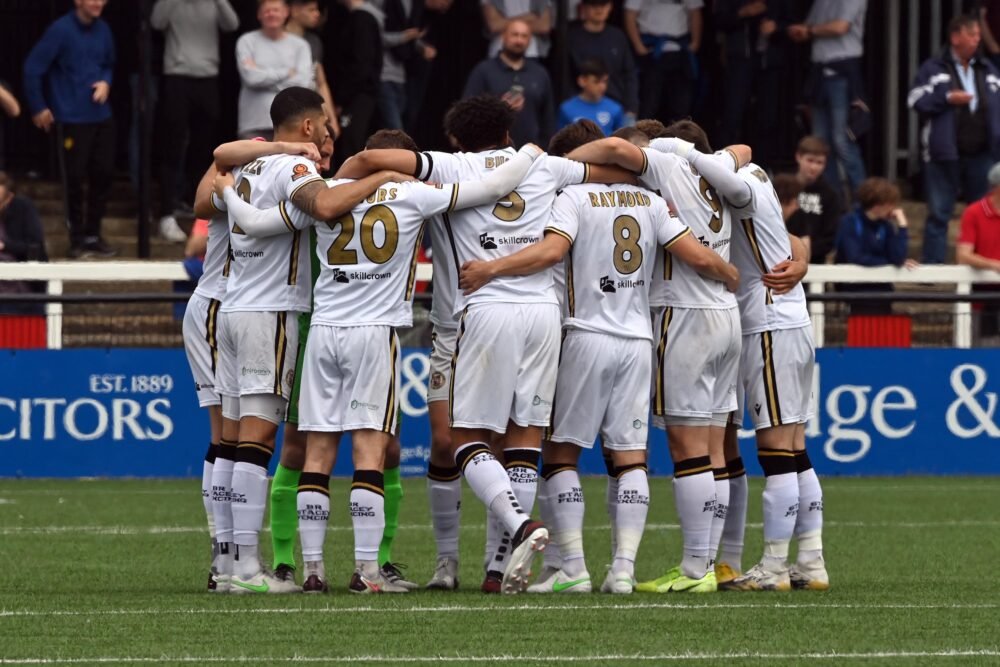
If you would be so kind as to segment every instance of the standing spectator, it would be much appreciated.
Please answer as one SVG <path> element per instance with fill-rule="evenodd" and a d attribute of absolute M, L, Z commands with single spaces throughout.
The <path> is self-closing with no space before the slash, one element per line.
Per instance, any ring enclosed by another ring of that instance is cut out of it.
<path fill-rule="evenodd" d="M 316 31 L 322 20 L 322 14 L 319 4 L 319 0 L 290 0 L 290 15 L 285 27 L 286 31 L 292 34 L 303 38 L 309 45 L 313 63 L 315 82 L 315 90 L 322 96 L 329 111 L 332 115 L 330 120 L 335 140 L 340 133 L 340 127 L 334 111 L 336 108 L 323 64 L 324 54 L 323 43 Z"/>
<path fill-rule="evenodd" d="M 1000 283 L 1000 162 L 991 168 L 988 174 L 988 180 L 991 190 L 982 199 L 971 204 L 965 209 L 962 216 L 957 248 L 957 263 L 996 273 Z M 978 331 L 978 337 L 992 337 L 1000 335 L 1000 305 L 996 301 L 984 304 L 973 304 L 981 322 Z M 997 291 L 998 285 L 982 285 L 973 287 L 988 291 Z"/>
<path fill-rule="evenodd" d="M 980 7 L 980 25 L 983 43 L 986 51 L 994 65 L 1000 68 L 1000 0 L 981 0 Z"/>
<path fill-rule="evenodd" d="M 101 16 L 107 0 L 75 0 L 75 9 L 52 23 L 29 54 L 24 64 L 25 97 L 35 126 L 47 132 L 55 125 L 64 184 L 66 213 L 70 236 L 69 256 L 74 259 L 89 256 L 111 257 L 117 253 L 101 239 L 101 224 L 113 179 L 115 133 L 109 97 L 115 60 L 115 50 L 111 30 Z M 85 178 L 88 182 L 87 204 L 84 210 L 83 191 Z"/>
<path fill-rule="evenodd" d="M 314 71 L 309 44 L 302 38 L 287 32 L 284 26 L 290 12 L 285 0 L 258 0 L 257 18 L 262 28 L 242 35 L 236 42 L 237 66 L 241 80 L 238 111 L 238 136 L 245 139 L 260 136 L 270 140 L 273 132 L 269 111 L 276 94 L 286 88 L 296 86 L 315 88 Z"/>
<path fill-rule="evenodd" d="M 591 60 L 583 63 L 577 78 L 580 94 L 564 102 L 560 108 L 558 127 L 560 129 L 582 119 L 592 120 L 602 131 L 607 136 L 625 125 L 625 114 L 621 105 L 605 96 L 608 85 L 608 75 L 606 66 L 599 60 Z"/>
<path fill-rule="evenodd" d="M 795 154 L 798 170 L 794 176 L 800 185 L 801 192 L 798 196 L 798 210 L 786 221 L 789 231 L 802 239 L 810 256 L 810 263 L 824 264 L 834 247 L 834 243 L 843 209 L 841 197 L 827 181 L 821 177 L 826 167 L 829 155 L 829 147 L 823 140 L 813 136 L 807 136 L 800 140 Z"/>
<path fill-rule="evenodd" d="M 384 13 L 366 0 L 343 0 L 349 10 L 336 45 L 336 61 L 339 67 L 334 80 L 336 98 L 341 101 L 340 122 L 342 130 L 335 153 L 338 163 L 362 150 L 369 133 L 371 123 L 377 109 L 381 78 L 383 52 L 380 26 L 384 23 Z"/>
<path fill-rule="evenodd" d="M 486 93 L 500 96 L 516 113 L 511 135 L 515 145 L 519 147 L 530 142 L 545 146 L 553 133 L 554 119 L 554 104 L 551 84 L 547 71 L 537 62 L 527 59 L 525 55 L 531 35 L 529 25 L 522 20 L 510 20 L 502 36 L 503 46 L 499 56 L 481 62 L 472 70 L 463 93 L 463 99 Z"/>
<path fill-rule="evenodd" d="M 416 58 L 429 59 L 436 57 L 436 52 L 433 47 L 423 42 L 425 31 L 417 27 L 422 19 L 423 6 L 420 0 L 384 0 L 385 20 L 382 37 L 384 49 L 380 84 L 379 105 L 383 126 L 389 129 L 403 129 L 404 125 L 403 119 L 408 108 L 406 65 L 409 61 Z"/>
<path fill-rule="evenodd" d="M 958 16 L 949 24 L 950 46 L 921 65 L 908 98 L 908 106 L 921 114 L 925 185 L 928 208 L 923 248 L 923 262 L 928 263 L 944 263 L 947 255 L 947 231 L 960 190 L 968 202 L 981 198 L 987 190 L 987 173 L 994 161 L 1000 157 L 1000 90 L 994 82 L 1000 74 L 993 64 L 977 55 L 980 38 L 979 22 L 972 16 Z"/>
<path fill-rule="evenodd" d="M 571 25 L 568 32 L 568 48 L 571 66 L 571 76 L 578 76 L 582 65 L 587 61 L 597 59 L 604 61 L 609 75 L 606 95 L 624 107 L 628 124 L 634 123 L 639 110 L 638 76 L 628 38 L 622 30 L 607 23 L 613 7 L 612 0 L 583 0 L 580 9 L 580 21 Z M 569 82 L 565 82 L 565 91 L 572 88 Z"/>
<path fill-rule="evenodd" d="M 790 55 L 790 41 L 786 33 L 793 8 L 793 0 L 716 0 L 714 7 L 716 26 L 722 32 L 725 50 L 725 102 L 721 112 L 721 144 L 728 145 L 743 141 L 746 136 L 744 130 L 751 129 L 750 136 L 756 163 L 769 165 L 777 158 L 776 149 L 780 119 L 778 105 Z M 748 115 L 752 116 L 752 125 L 745 122 Z"/>
<path fill-rule="evenodd" d="M 45 245 L 43 227 L 34 204 L 29 200 L 15 194 L 14 183 L 4 172 L 0 171 L 0 262 L 48 261 Z M 45 290 L 45 284 L 40 282 L 32 283 L 21 281 L 0 281 L 0 292 L 9 293 L 21 293 Z M 44 304 L 9 304 L 2 309 L 6 313 L 24 313 L 40 314 L 44 313 Z"/>
<path fill-rule="evenodd" d="M 423 41 L 427 42 L 424 47 L 422 57 L 411 57 L 404 62 L 406 73 L 406 90 L 407 108 L 404 118 L 404 125 L 408 134 L 415 135 L 418 131 L 417 127 L 432 72 L 432 65 L 438 54 L 434 32 L 441 32 L 433 30 L 435 22 L 426 12 L 445 14 L 452 6 L 454 0 L 412 0 L 418 3 L 422 2 L 425 12 L 421 12 L 419 21 L 413 20 L 413 25 L 421 28 L 431 25 L 431 37 L 425 37 Z M 415 8 L 411 17 L 418 15 Z M 392 26 L 393 22 L 391 17 L 387 19 Z"/>
<path fill-rule="evenodd" d="M 668 123 L 690 116 L 698 74 L 697 54 L 701 46 L 703 18 L 702 14 L 703 0 L 626 0 L 624 27 L 639 61 L 640 72 L 639 115 L 643 118 L 657 118 Z"/>
<path fill-rule="evenodd" d="M 238 17 L 229 0 L 156 0 L 149 22 L 154 29 L 165 32 L 165 46 L 163 67 L 161 167 L 160 172 L 161 200 L 159 228 L 161 236 L 173 242 L 185 242 L 186 236 L 178 226 L 175 214 L 189 212 L 180 208 L 181 201 L 192 201 L 198 180 L 218 141 L 218 125 L 221 113 L 218 81 L 219 65 L 219 31 L 232 32 L 239 27 Z M 182 183 L 177 183 L 177 174 L 182 176 Z"/>
<path fill-rule="evenodd" d="M 0 80 L 0 113 L 0 169 L 3 169 L 5 165 L 4 156 L 5 152 L 4 147 L 4 117 L 9 117 L 14 118 L 20 116 L 20 105 L 17 99 L 10 90 L 8 85 L 5 81 Z"/>
<path fill-rule="evenodd" d="M 549 36 L 553 25 L 553 10 L 550 0 L 482 0 L 482 8 L 485 25 L 491 38 L 488 54 L 491 58 L 497 56 L 503 49 L 504 35 L 510 22 L 520 21 L 526 24 L 529 30 L 529 38 L 524 57 L 539 59 L 547 57 L 550 46 Z"/>

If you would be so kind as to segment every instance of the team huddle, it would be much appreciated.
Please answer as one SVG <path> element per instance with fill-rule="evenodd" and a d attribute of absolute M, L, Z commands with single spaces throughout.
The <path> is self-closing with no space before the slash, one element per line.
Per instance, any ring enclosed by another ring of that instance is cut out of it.
<path fill-rule="evenodd" d="M 544 154 L 537 146 L 509 147 L 513 111 L 500 99 L 479 95 L 451 107 L 444 126 L 458 153 L 423 152 L 401 131 L 380 131 L 328 181 L 318 173 L 333 151 L 322 98 L 304 88 L 279 92 L 271 108 L 274 142 L 244 141 L 221 145 L 199 188 L 194 210 L 211 219 L 205 270 L 184 316 L 184 338 L 201 405 L 209 409 L 213 433 L 203 472 L 203 497 L 214 548 L 208 590 L 235 593 L 327 592 L 323 550 L 330 510 L 329 481 L 342 433 L 351 433 L 354 472 L 350 494 L 356 566 L 347 588 L 355 593 L 404 593 L 417 588 L 391 559 L 401 500 L 398 429 L 399 343 L 395 329 L 410 326 L 421 234 L 429 230 L 433 252 L 431 373 L 427 399 L 432 438 L 427 482 L 438 561 L 427 589 L 457 589 L 462 478 L 488 510 L 483 592 L 581 593 L 593 591 L 583 549 L 584 498 L 577 468 L 581 450 L 600 441 L 608 471 L 606 505 L 612 528 L 612 562 L 599 590 L 606 593 L 826 589 L 829 585 L 822 552 L 822 492 L 805 450 L 805 425 L 810 415 L 814 349 L 801 279 L 808 263 L 800 242 L 786 232 L 781 204 L 765 171 L 751 162 L 750 148 L 738 145 L 713 154 L 702 129 L 688 120 L 666 127 L 652 120 L 607 139 L 595 124 L 581 120 L 555 135 Z M 684 543 L 680 563 L 653 581 L 636 584 L 635 565 L 650 502 L 646 455 L 649 423 L 666 430 L 674 467 L 673 488 Z M 756 566 L 742 570 L 748 487 L 735 435 L 746 407 L 754 426 L 764 475 L 764 553 Z M 274 569 L 261 563 L 259 543 L 268 504 Z M 268 470 L 280 425 L 285 424 L 280 462 L 269 489 Z M 296 582 L 295 537 L 303 555 L 301 586 Z M 543 569 L 532 582 L 533 560 L 543 552 Z M 788 563 L 791 541 L 798 541 L 797 561 Z"/>

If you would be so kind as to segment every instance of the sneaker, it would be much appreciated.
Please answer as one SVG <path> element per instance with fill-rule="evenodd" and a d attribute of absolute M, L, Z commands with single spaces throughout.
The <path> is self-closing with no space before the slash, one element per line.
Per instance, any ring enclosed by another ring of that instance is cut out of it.
<path fill-rule="evenodd" d="M 726 590 L 745 591 L 791 591 L 791 586 L 788 567 L 783 565 L 776 569 L 761 562 L 750 568 L 746 573 L 729 583 Z"/>
<path fill-rule="evenodd" d="M 381 570 L 386 579 L 394 584 L 410 590 L 416 590 L 420 586 L 414 582 L 405 579 L 401 570 L 406 569 L 405 565 L 397 563 L 386 562 L 381 568 Z"/>
<path fill-rule="evenodd" d="M 301 592 L 301 588 L 294 583 L 294 579 L 290 581 L 277 578 L 274 574 L 261 569 L 257 574 L 246 578 L 234 575 L 230 579 L 230 592 L 236 594 L 259 593 L 282 594 Z"/>
<path fill-rule="evenodd" d="M 186 242 L 187 236 L 179 226 L 176 219 L 173 215 L 161 217 L 159 221 L 159 234 L 164 240 L 175 243 L 181 243 Z"/>
<path fill-rule="evenodd" d="M 663 575 L 653 580 L 636 584 L 635 590 L 639 592 L 656 593 L 664 593 L 668 591 L 670 584 L 674 580 L 681 576 L 680 566 L 677 566 L 670 569 Z"/>
<path fill-rule="evenodd" d="M 230 575 L 226 575 L 216 572 L 214 568 L 209 571 L 207 586 L 207 591 L 211 593 L 230 593 Z"/>
<path fill-rule="evenodd" d="M 486 573 L 483 583 L 481 585 L 481 592 L 488 594 L 496 594 L 501 593 L 503 573 L 491 570 Z"/>
<path fill-rule="evenodd" d="M 527 593 L 592 593 L 592 586 L 589 574 L 584 571 L 580 576 L 569 576 L 561 568 L 548 577 L 539 579 L 536 583 L 527 588 Z"/>
<path fill-rule="evenodd" d="M 740 576 L 741 573 L 727 563 L 719 561 L 715 564 L 714 568 L 717 584 L 719 590 L 729 590 L 729 584 Z"/>
<path fill-rule="evenodd" d="M 282 563 L 276 567 L 273 573 L 274 577 L 283 581 L 295 584 L 295 570 L 294 566 Z"/>
<path fill-rule="evenodd" d="M 95 237 L 84 242 L 83 247 L 86 252 L 91 256 L 106 258 L 114 257 L 118 254 L 118 250 L 111 247 L 105 241 L 99 237 Z"/>
<path fill-rule="evenodd" d="M 619 594 L 632 594 L 635 588 L 636 583 L 633 575 L 626 572 L 615 572 L 609 569 L 600 590 L 602 593 Z"/>
<path fill-rule="evenodd" d="M 829 578 L 823 558 L 818 559 L 805 563 L 797 563 L 790 566 L 788 573 L 792 587 L 798 590 L 826 591 L 830 588 Z"/>
<path fill-rule="evenodd" d="M 438 558 L 433 577 L 425 587 L 430 590 L 457 590 L 459 586 L 458 575 L 458 560 L 449 557 Z"/>
<path fill-rule="evenodd" d="M 323 593 L 327 593 L 329 589 L 326 581 L 316 574 L 309 574 L 303 584 L 302 589 L 303 593 L 310 594 Z"/>
<path fill-rule="evenodd" d="M 84 259 L 94 256 L 80 241 L 72 243 L 67 252 L 67 257 L 70 259 Z"/>
<path fill-rule="evenodd" d="M 529 586 L 529 592 L 534 592 L 530 590 L 540 582 L 549 580 L 558 575 L 561 569 L 560 567 L 556 567 L 549 565 L 544 565 L 536 580 L 536 584 Z M 548 591 L 540 591 L 544 593 Z"/>
<path fill-rule="evenodd" d="M 541 522 L 528 519 L 518 528 L 513 540 L 513 550 L 510 554 L 503 576 L 501 591 L 506 594 L 514 594 L 522 592 L 526 589 L 531 573 L 531 567 L 535 556 L 546 547 L 549 540 L 549 535 L 547 530 Z"/>
<path fill-rule="evenodd" d="M 714 571 L 709 571 L 702 577 L 698 579 L 694 579 L 682 574 L 670 582 L 668 592 L 687 593 L 713 593 L 717 591 L 717 585 Z"/>
<path fill-rule="evenodd" d="M 375 570 L 373 574 L 366 574 L 362 567 L 358 567 L 353 574 L 348 587 L 350 592 L 358 594 L 401 593 L 406 593 L 410 590 L 386 579 L 381 570 Z"/>

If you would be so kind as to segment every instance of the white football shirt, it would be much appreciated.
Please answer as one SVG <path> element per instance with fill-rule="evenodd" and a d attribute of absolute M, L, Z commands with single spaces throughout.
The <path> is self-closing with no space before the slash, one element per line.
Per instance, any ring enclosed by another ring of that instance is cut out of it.
<path fill-rule="evenodd" d="M 203 265 L 203 272 L 194 291 L 202 297 L 223 301 L 227 288 L 226 266 L 229 254 L 229 235 L 228 217 L 225 212 L 221 212 L 209 219 L 207 245 Z M 212 202 L 214 206 L 216 200 L 213 194 Z"/>
<path fill-rule="evenodd" d="M 309 312 L 311 297 L 311 270 L 308 256 L 309 238 L 304 231 L 316 221 L 289 204 L 296 191 L 306 184 L 322 180 L 312 162 L 300 156 L 274 155 L 254 160 L 234 171 L 236 182 L 234 188 L 239 197 L 260 210 L 278 206 L 289 233 L 262 238 L 255 238 L 243 232 L 236 223 L 233 216 L 229 216 L 229 253 L 224 272 L 228 277 L 222 312 L 249 311 L 253 312 L 286 311 Z M 221 211 L 226 206 L 215 198 L 213 202 Z"/>
<path fill-rule="evenodd" d="M 779 263 L 791 258 L 791 248 L 779 201 L 767 174 L 757 165 L 751 163 L 739 170 L 738 174 L 751 188 L 751 201 L 741 209 L 727 205 L 731 209 L 736 228 L 733 233 L 733 261 L 740 272 L 740 283 L 737 293 L 743 333 L 748 334 L 771 330 L 798 328 L 811 325 L 803 287 L 799 284 L 786 294 L 775 295 L 762 283 L 762 276 Z"/>
<path fill-rule="evenodd" d="M 553 201 L 558 191 L 570 185 L 585 182 L 588 170 L 587 165 L 566 159 L 543 155 L 534 161 L 526 176 L 515 190 L 492 206 L 476 207 L 448 214 L 444 224 L 450 227 L 458 266 L 469 260 L 491 260 L 510 255 L 541 239 L 550 217 Z M 456 182 L 481 179 L 484 174 L 500 166 L 517 153 L 512 147 L 493 151 L 452 154 L 433 152 L 419 154 L 418 178 L 441 182 Z M 530 303 L 557 303 L 551 269 L 527 276 L 510 276 L 498 277 L 473 294 L 467 297 L 455 291 L 454 312 L 459 312 L 469 304 L 489 302 Z"/>
<path fill-rule="evenodd" d="M 679 156 L 650 149 L 642 149 L 647 161 L 639 180 L 649 188 L 660 193 L 669 206 L 670 215 L 674 216 L 696 236 L 701 243 L 729 262 L 732 221 L 718 193 L 688 162 Z M 667 306 L 697 309 L 728 309 L 737 307 L 735 295 L 728 291 L 724 283 L 701 275 L 684 262 L 674 260 L 664 251 L 658 259 L 650 299 L 653 306 Z"/>
<path fill-rule="evenodd" d="M 573 243 L 565 261 L 565 327 L 608 334 L 621 337 L 652 340 L 649 319 L 649 288 L 654 269 L 654 258 L 658 248 L 667 248 L 691 231 L 670 215 L 665 202 L 653 193 L 630 185 L 587 184 L 567 187 L 556 198 L 547 232 L 560 234 Z"/>

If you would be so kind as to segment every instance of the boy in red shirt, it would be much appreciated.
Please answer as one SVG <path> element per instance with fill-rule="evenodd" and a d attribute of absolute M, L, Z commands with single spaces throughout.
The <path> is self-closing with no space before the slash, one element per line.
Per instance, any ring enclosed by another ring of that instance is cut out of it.
<path fill-rule="evenodd" d="M 957 263 L 984 270 L 996 272 L 1000 283 L 1000 162 L 991 168 L 988 174 L 988 181 L 991 189 L 985 197 L 968 205 L 962 215 L 956 255 Z M 1000 304 L 993 302 L 982 304 L 974 304 L 974 308 L 979 314 L 979 338 L 997 336 L 1000 332 Z M 996 289 L 998 285 L 979 285 L 979 291 Z"/>

